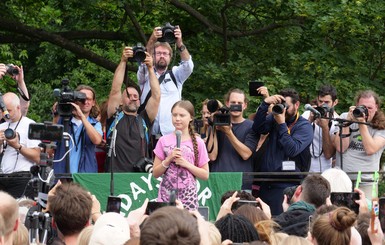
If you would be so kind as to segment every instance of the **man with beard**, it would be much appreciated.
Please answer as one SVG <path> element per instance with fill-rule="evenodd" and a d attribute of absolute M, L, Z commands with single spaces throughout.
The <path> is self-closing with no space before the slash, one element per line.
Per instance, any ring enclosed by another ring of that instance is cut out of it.
<path fill-rule="evenodd" d="M 101 123 L 96 120 L 96 95 L 94 90 L 92 87 L 85 85 L 79 85 L 75 90 L 86 95 L 85 101 L 81 101 L 71 102 L 73 110 L 72 115 L 69 119 L 69 128 L 68 133 L 72 136 L 73 140 L 70 143 L 70 165 L 66 167 L 66 159 L 62 157 L 66 154 L 65 139 L 58 143 L 54 157 L 55 160 L 63 160 L 55 162 L 54 167 L 55 173 L 94 173 L 98 172 L 98 168 L 95 153 L 95 147 L 102 142 L 102 130 Z M 59 124 L 63 124 L 65 119 L 57 115 L 53 122 L 58 122 Z"/>
<path fill-rule="evenodd" d="M 116 129 L 115 147 L 107 166 L 108 171 L 111 165 L 114 172 L 133 172 L 138 170 L 134 166 L 140 162 L 152 152 L 149 146 L 149 134 L 148 132 L 152 125 L 157 114 L 160 101 L 160 90 L 159 83 L 153 68 L 153 60 L 149 53 L 146 52 L 146 57 L 143 63 L 147 66 L 152 93 L 144 110 L 138 114 L 138 109 L 140 105 L 140 88 L 135 84 L 128 84 L 122 93 L 121 89 L 125 75 L 126 64 L 129 58 L 133 56 L 133 51 L 131 47 L 125 47 L 122 53 L 121 61 L 115 71 L 112 86 L 109 97 L 108 104 L 107 113 L 109 129 L 107 133 L 109 135 Z M 122 111 L 114 117 L 116 110 L 122 103 Z"/>
<path fill-rule="evenodd" d="M 192 73 L 194 65 L 191 56 L 183 42 L 181 29 L 177 25 L 174 30 L 175 42 L 181 58 L 181 61 L 178 66 L 173 66 L 171 70 L 167 69 L 173 55 L 173 51 L 169 43 L 165 42 L 158 42 L 157 40 L 162 37 L 162 27 L 156 27 L 148 41 L 146 48 L 153 55 L 154 63 L 154 71 L 160 83 L 162 105 L 159 106 L 159 110 L 154 122 L 152 133 L 157 140 L 162 135 L 166 135 L 171 133 L 175 130 L 172 122 L 171 109 L 174 103 L 181 100 L 183 84 Z M 146 100 L 149 96 L 150 91 L 149 74 L 148 67 L 144 65 L 140 65 L 137 74 L 138 82 L 142 92 L 141 99 L 141 104 L 146 105 Z"/>
<path fill-rule="evenodd" d="M 298 93 L 293 89 L 284 89 L 279 94 L 267 97 L 260 106 L 254 119 L 253 130 L 259 135 L 264 135 L 269 134 L 265 153 L 260 164 L 260 172 L 306 172 L 309 170 L 311 157 L 309 147 L 313 139 L 313 132 L 312 127 L 308 120 L 299 115 L 298 109 L 300 104 Z M 259 197 L 269 205 L 273 215 L 277 215 L 282 212 L 283 190 L 288 186 L 299 185 L 288 178 L 297 178 L 300 176 L 284 176 L 274 175 L 274 178 L 288 179 L 286 182 L 279 181 L 268 181 L 260 183 Z M 267 114 L 268 108 L 270 104 L 275 104 L 271 114 Z"/>

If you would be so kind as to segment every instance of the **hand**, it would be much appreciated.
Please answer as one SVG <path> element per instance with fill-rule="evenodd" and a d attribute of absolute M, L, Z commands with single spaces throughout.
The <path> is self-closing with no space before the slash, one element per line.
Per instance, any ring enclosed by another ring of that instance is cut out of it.
<path fill-rule="evenodd" d="M 286 107 L 281 114 L 274 114 L 273 116 L 275 120 L 278 124 L 282 124 L 286 122 L 285 121 Z"/>
<path fill-rule="evenodd" d="M 329 128 L 328 130 L 329 124 L 329 119 L 319 118 L 318 117 L 315 121 L 316 124 L 320 126 L 319 127 L 323 129 L 323 130 L 327 130 L 328 132 Z"/>
<path fill-rule="evenodd" d="M 217 126 L 217 130 L 224 132 L 226 135 L 230 135 L 232 131 L 231 128 L 232 128 L 231 125 L 229 126 Z"/>
<path fill-rule="evenodd" d="M 151 36 L 151 39 L 152 37 L 154 41 L 158 41 L 156 40 L 162 37 L 162 28 L 160 27 L 155 27 Z"/>
<path fill-rule="evenodd" d="M 367 230 L 367 233 L 370 239 L 371 243 L 371 244 L 376 245 L 381 245 L 384 238 L 384 235 L 382 231 L 380 222 L 377 216 L 376 216 L 374 222 L 375 224 L 376 225 L 374 226 L 378 228 L 373 231 L 371 228 L 371 226 L 370 224 Z"/>
<path fill-rule="evenodd" d="M 282 103 L 283 100 L 284 102 L 285 98 L 283 96 L 279 95 L 272 95 L 274 96 L 270 96 L 264 99 L 264 101 L 268 104 L 277 104 Z"/>
<path fill-rule="evenodd" d="M 177 24 L 177 26 L 175 26 L 174 34 L 176 41 L 177 47 L 181 47 L 179 46 L 183 45 L 182 38 L 182 33 L 180 28 Z"/>
<path fill-rule="evenodd" d="M 353 120 L 354 119 L 353 112 L 353 110 L 357 107 L 355 106 L 350 106 L 349 109 L 348 114 L 346 119 L 349 120 Z"/>
<path fill-rule="evenodd" d="M 56 189 L 62 184 L 60 180 L 58 180 L 58 181 L 54 187 L 48 192 L 48 201 L 50 196 L 55 196 L 56 194 Z M 48 212 L 49 210 L 49 202 L 47 202 L 47 205 L 45 210 L 43 211 Z"/>
<path fill-rule="evenodd" d="M 233 203 L 239 200 L 241 198 L 237 197 L 238 192 L 236 191 L 235 191 L 232 196 L 225 200 L 221 207 L 220 206 L 220 211 L 218 212 L 217 219 L 218 220 L 227 214 L 232 213 L 232 207 Z"/>
<path fill-rule="evenodd" d="M 178 199 L 175 200 L 176 206 L 178 209 L 184 209 L 183 203 Z"/>
<path fill-rule="evenodd" d="M 2 78 L 6 73 L 6 68 L 5 64 L 1 63 L 0 64 L 0 79 L 2 79 Z"/>
<path fill-rule="evenodd" d="M 181 167 L 187 168 L 190 164 L 187 160 L 182 157 L 178 157 L 174 159 L 176 165 L 180 166 Z"/>
<path fill-rule="evenodd" d="M 284 195 L 284 198 L 282 203 L 283 211 L 284 212 L 286 212 L 290 205 L 288 203 L 288 197 L 285 193 Z"/>
<path fill-rule="evenodd" d="M 149 70 L 153 68 L 153 59 L 151 55 L 147 52 L 145 52 L 146 56 L 145 60 L 143 61 L 144 65 L 145 63 L 146 65 Z"/>
<path fill-rule="evenodd" d="M 128 59 L 132 57 L 133 57 L 133 52 L 132 47 L 125 47 L 123 50 L 121 60 L 121 62 L 128 62 Z"/>
<path fill-rule="evenodd" d="M 269 219 L 271 219 L 272 215 L 271 214 L 271 210 L 268 204 L 266 204 L 263 200 L 258 197 L 257 199 L 256 197 L 256 201 L 258 201 L 258 204 L 259 202 L 262 208 L 262 211 L 266 214 Z"/>
<path fill-rule="evenodd" d="M 148 217 L 149 216 L 145 214 L 146 209 L 148 205 L 149 200 L 150 199 L 146 198 L 141 207 L 130 212 L 127 218 L 128 220 L 129 225 L 130 229 L 130 233 L 131 237 L 140 237 L 140 230 L 139 226 L 144 220 L 144 219 Z"/>
<path fill-rule="evenodd" d="M 75 116 L 79 117 L 81 119 L 86 119 L 85 115 L 83 113 L 80 108 L 78 104 L 71 102 L 70 103 L 73 107 L 72 115 L 73 114 Z"/>
<path fill-rule="evenodd" d="M 355 201 L 358 205 L 359 203 L 359 212 L 360 214 L 364 213 L 368 213 L 369 211 L 369 210 L 366 199 L 365 193 L 361 190 L 357 188 L 354 188 L 354 192 L 360 193 L 359 194 L 360 199 Z"/>
<path fill-rule="evenodd" d="M 89 196 L 90 195 L 92 200 L 92 204 L 91 213 L 92 215 L 98 213 L 100 214 L 101 206 L 100 202 L 99 201 L 96 197 L 97 196 L 93 195 L 89 192 Z"/>
<path fill-rule="evenodd" d="M 263 98 L 265 98 L 269 97 L 269 93 L 267 87 L 265 86 L 261 86 L 263 87 L 259 87 L 257 90 L 257 92 L 263 96 Z"/>
<path fill-rule="evenodd" d="M 8 145 L 16 149 L 19 149 L 21 144 L 20 143 L 19 136 L 17 132 L 13 132 L 17 135 L 12 139 L 9 139 L 5 138 L 6 141 Z"/>
<path fill-rule="evenodd" d="M 15 65 L 15 68 L 18 70 L 19 74 L 17 75 L 12 76 L 12 78 L 18 82 L 19 83 L 23 83 L 24 81 L 24 76 L 23 69 L 22 65 L 21 67 Z"/>

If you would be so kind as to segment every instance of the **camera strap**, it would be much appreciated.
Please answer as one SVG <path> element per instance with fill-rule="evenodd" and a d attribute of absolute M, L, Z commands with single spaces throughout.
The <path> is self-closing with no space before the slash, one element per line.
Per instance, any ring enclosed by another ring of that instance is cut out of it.
<path fill-rule="evenodd" d="M 149 140 L 148 131 L 149 131 L 144 119 L 138 114 L 137 118 L 135 119 L 138 121 L 139 129 L 140 134 L 141 138 L 142 153 L 143 157 L 149 158 L 148 157 L 148 146 Z"/>
<path fill-rule="evenodd" d="M 171 78 L 171 79 L 177 88 L 178 88 L 175 76 L 172 71 L 173 70 L 168 70 L 164 73 L 158 78 L 159 84 L 161 84 L 165 78 L 166 75 L 169 74 Z M 138 110 L 138 114 L 139 113 L 144 110 L 148 101 L 151 96 L 151 89 L 150 89 L 144 101 L 140 106 Z"/>
<path fill-rule="evenodd" d="M 17 89 L 20 95 L 23 99 L 24 100 L 28 102 L 29 100 L 30 102 L 31 96 L 31 95 L 29 91 L 27 91 L 28 93 L 28 98 L 22 90 L 21 90 L 19 86 L 17 86 Z"/>

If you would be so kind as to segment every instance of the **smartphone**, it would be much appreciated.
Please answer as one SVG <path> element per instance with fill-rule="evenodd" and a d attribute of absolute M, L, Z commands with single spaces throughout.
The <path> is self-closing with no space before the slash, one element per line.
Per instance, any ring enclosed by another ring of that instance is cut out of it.
<path fill-rule="evenodd" d="M 145 214 L 149 215 L 155 211 L 156 210 L 162 207 L 168 206 L 169 203 L 167 202 L 148 202 L 147 208 L 146 209 Z"/>
<path fill-rule="evenodd" d="M 256 201 L 244 200 L 240 200 L 236 201 L 233 205 L 233 210 L 235 210 L 242 206 L 243 205 L 251 205 L 256 207 L 260 207 L 258 208 L 262 209 L 262 207 L 260 203 Z"/>
<path fill-rule="evenodd" d="M 288 204 L 292 204 L 292 198 L 298 186 L 297 185 L 295 186 L 286 187 L 283 191 L 283 194 L 287 196 L 287 202 Z"/>
<path fill-rule="evenodd" d="M 63 137 L 64 126 L 63 125 L 53 124 L 35 123 L 31 123 L 29 126 L 28 133 L 28 138 L 31 139 L 46 141 L 61 141 Z"/>
<path fill-rule="evenodd" d="M 256 81 L 250 81 L 249 84 L 249 95 L 252 96 L 262 96 L 262 94 L 258 93 L 257 89 L 265 85 L 264 84 L 262 81 L 254 80 Z"/>
<path fill-rule="evenodd" d="M 231 104 L 230 107 L 230 111 L 242 111 L 242 105 L 238 104 Z"/>
<path fill-rule="evenodd" d="M 352 210 L 357 214 L 358 214 L 359 210 L 359 203 L 358 205 L 355 201 L 360 199 L 359 197 L 359 193 L 355 192 L 350 192 L 338 193 L 332 192 L 331 195 L 331 203 L 337 206 L 343 206 L 347 207 Z"/>
<path fill-rule="evenodd" d="M 198 211 L 201 215 L 201 217 L 202 215 L 207 222 L 209 219 L 209 207 L 205 206 L 200 206 L 198 207 Z"/>
<path fill-rule="evenodd" d="M 110 196 L 108 198 L 106 212 L 113 212 L 120 213 L 121 205 L 121 199 L 120 197 Z"/>
<path fill-rule="evenodd" d="M 381 199 L 380 197 L 378 201 L 379 207 L 379 214 L 378 214 L 379 216 L 380 224 L 383 232 L 385 233 L 385 197 L 381 197 Z"/>

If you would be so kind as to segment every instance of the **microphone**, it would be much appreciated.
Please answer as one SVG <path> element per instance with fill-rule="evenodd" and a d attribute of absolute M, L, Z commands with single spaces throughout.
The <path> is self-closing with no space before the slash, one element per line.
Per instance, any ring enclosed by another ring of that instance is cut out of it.
<path fill-rule="evenodd" d="M 176 142 L 177 148 L 180 148 L 181 144 L 181 140 L 182 132 L 180 130 L 176 130 L 175 135 L 176 133 L 176 140 L 177 144 Z"/>
<path fill-rule="evenodd" d="M 7 118 L 5 119 L 10 119 L 10 115 L 8 111 L 7 110 L 6 105 L 5 107 L 5 102 L 4 102 L 2 93 L 0 93 L 0 109 L 1 109 L 3 113 L 3 117 Z"/>
<path fill-rule="evenodd" d="M 316 117 L 321 117 L 321 113 L 309 104 L 307 104 L 304 106 L 305 110 L 309 110 L 309 111 L 313 112 Z"/>

